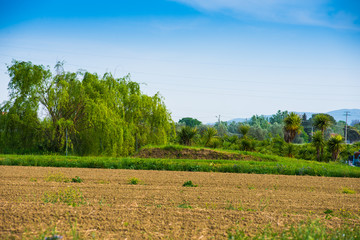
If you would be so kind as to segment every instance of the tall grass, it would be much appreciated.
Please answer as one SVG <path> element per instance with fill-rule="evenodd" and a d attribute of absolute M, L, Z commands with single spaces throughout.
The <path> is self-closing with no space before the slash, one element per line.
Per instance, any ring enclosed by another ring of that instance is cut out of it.
<path fill-rule="evenodd" d="M 58 167 L 85 168 L 129 169 L 148 170 L 188 171 L 201 172 L 219 172 L 242 173 L 271 174 L 294 175 L 326 176 L 329 177 L 347 177 L 360 178 L 360 168 L 351 167 L 340 163 L 335 162 L 327 163 L 302 160 L 258 154 L 253 154 L 262 159 L 262 161 L 215 160 L 191 159 L 164 159 L 142 158 L 129 158 L 93 157 L 76 157 L 33 155 L 0 155 L 0 165 L 27 166 Z"/>

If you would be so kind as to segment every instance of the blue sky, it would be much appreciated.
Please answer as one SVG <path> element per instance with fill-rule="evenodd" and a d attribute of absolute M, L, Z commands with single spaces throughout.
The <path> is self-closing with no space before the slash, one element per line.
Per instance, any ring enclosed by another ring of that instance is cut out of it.
<path fill-rule="evenodd" d="M 130 73 L 133 80 L 139 82 L 144 93 L 151 95 L 160 92 L 175 121 L 183 117 L 194 117 L 204 122 L 214 122 L 219 114 L 224 121 L 239 117 L 250 117 L 255 114 L 273 114 L 278 110 L 324 112 L 344 108 L 359 108 L 360 76 L 360 1 L 298 0 L 220 0 L 124 1 L 67 1 L 0 1 L 0 102 L 7 100 L 7 85 L 10 79 L 6 73 L 6 64 L 10 64 L 12 59 L 28 61 L 53 67 L 57 60 L 65 60 L 65 70 L 72 71 L 83 69 L 101 74 L 109 71 L 118 78 Z"/>

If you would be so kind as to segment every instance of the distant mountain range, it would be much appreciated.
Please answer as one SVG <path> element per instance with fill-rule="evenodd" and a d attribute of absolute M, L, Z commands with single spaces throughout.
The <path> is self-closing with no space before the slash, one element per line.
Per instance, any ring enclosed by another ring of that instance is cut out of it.
<path fill-rule="evenodd" d="M 341 110 L 336 110 L 328 112 L 325 113 L 333 116 L 336 121 L 345 121 L 346 119 L 345 113 L 348 112 L 349 112 L 348 118 L 347 121 L 350 125 L 353 120 L 360 120 L 360 109 L 339 109 Z M 233 122 L 231 121 L 240 122 L 246 122 L 244 121 L 251 119 L 249 118 L 237 118 L 230 120 L 227 122 Z M 316 114 L 313 112 L 297 112 L 295 113 L 303 115 L 304 113 L 308 116 L 306 117 L 309 118 L 314 114 Z M 273 115 L 263 115 L 266 117 L 270 117 Z"/>

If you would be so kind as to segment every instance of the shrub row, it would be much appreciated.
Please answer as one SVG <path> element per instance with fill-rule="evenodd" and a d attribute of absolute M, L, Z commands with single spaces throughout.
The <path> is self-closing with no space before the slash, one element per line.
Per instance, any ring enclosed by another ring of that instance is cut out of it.
<path fill-rule="evenodd" d="M 89 157 L 42 156 L 31 155 L 0 155 L 0 165 L 25 166 L 60 167 L 83 168 L 129 169 L 144 170 L 192 171 L 197 172 L 217 172 L 240 173 L 270 174 L 293 175 L 306 175 L 315 176 L 338 177 L 347 177 L 360 178 L 360 168 L 351 167 L 340 163 L 326 163 L 283 158 L 278 158 L 274 162 L 273 156 L 267 161 L 246 161 L 224 160 L 205 160 L 199 159 L 195 160 L 187 159 L 163 159 L 123 158 Z M 260 153 L 256 155 L 261 157 Z"/>

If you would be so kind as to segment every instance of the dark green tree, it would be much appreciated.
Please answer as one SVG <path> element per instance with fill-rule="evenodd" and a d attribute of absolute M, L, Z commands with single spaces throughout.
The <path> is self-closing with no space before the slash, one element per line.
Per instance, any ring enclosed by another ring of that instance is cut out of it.
<path fill-rule="evenodd" d="M 201 121 L 198 120 L 194 118 L 188 117 L 184 118 L 183 118 L 179 120 L 179 123 L 183 123 L 187 126 L 191 127 L 195 127 L 201 125 Z"/>
<path fill-rule="evenodd" d="M 327 145 L 332 156 L 332 160 L 336 161 L 339 155 L 339 154 L 343 147 L 343 140 L 341 136 L 339 135 L 335 135 L 331 137 L 330 136 L 329 142 L 328 140 Z"/>

